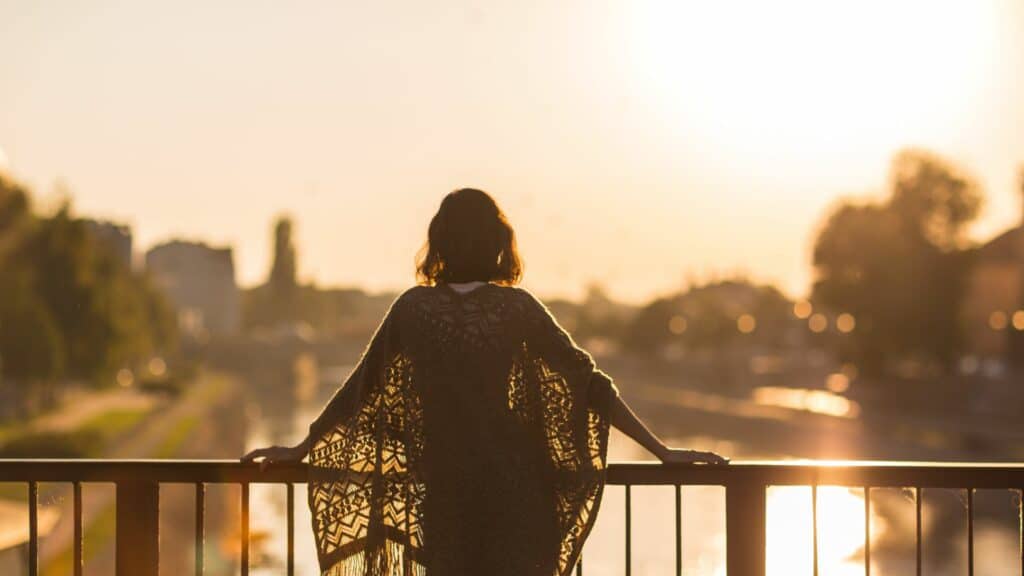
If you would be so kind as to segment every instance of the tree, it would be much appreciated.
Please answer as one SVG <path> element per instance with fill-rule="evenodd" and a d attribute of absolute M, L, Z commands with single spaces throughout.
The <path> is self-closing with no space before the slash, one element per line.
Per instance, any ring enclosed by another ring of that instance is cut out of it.
<path fill-rule="evenodd" d="M 923 150 L 906 150 L 897 154 L 893 161 L 890 177 L 891 193 L 890 208 L 906 227 L 909 237 L 944 252 L 951 252 L 963 247 L 965 227 L 977 217 L 982 203 L 982 196 L 978 186 L 972 179 L 943 158 Z"/>
<path fill-rule="evenodd" d="M 65 375 L 97 382 L 111 381 L 110 376 L 120 368 L 129 367 L 174 344 L 176 325 L 162 296 L 153 289 L 145 277 L 135 274 L 102 242 L 93 235 L 83 221 L 72 216 L 68 203 L 50 218 L 38 218 L 31 214 L 28 191 L 0 177 L 0 294 L 0 353 L 3 357 L 2 374 L 26 382 L 47 382 Z"/>
<path fill-rule="evenodd" d="M 110 369 L 104 366 L 110 344 L 108 320 L 103 313 L 99 299 L 96 252 L 93 240 L 84 226 L 71 217 L 69 206 L 65 205 L 53 217 L 42 219 L 29 247 L 34 270 L 34 288 L 49 310 L 64 336 L 68 371 L 72 377 L 92 379 L 101 377 Z"/>
<path fill-rule="evenodd" d="M 50 313 L 33 291 L 31 262 L 25 258 L 24 248 L 35 224 L 31 212 L 28 192 L 15 182 L 0 174 L 0 285 L 0 379 L 5 377 L 22 386 L 25 392 L 39 381 L 58 377 L 62 372 L 64 361 L 62 337 Z"/>
<path fill-rule="evenodd" d="M 740 343 L 777 346 L 784 340 L 787 329 L 792 321 L 790 316 L 791 304 L 776 287 L 759 285 L 741 279 L 718 281 L 695 286 L 684 292 L 652 301 L 638 312 L 627 330 L 624 347 L 640 353 L 656 352 L 669 343 L 675 342 L 696 350 L 720 351 Z M 739 326 L 739 318 L 749 315 L 754 322 L 749 333 L 743 333 Z"/>
<path fill-rule="evenodd" d="M 917 290 L 927 276 L 923 273 L 912 248 L 893 213 L 884 206 L 843 204 L 831 216 L 816 241 L 813 257 L 817 279 L 813 287 L 812 301 L 835 314 L 844 313 L 852 314 L 858 324 L 855 333 L 839 341 L 841 359 L 857 362 L 865 374 L 878 374 L 890 358 L 904 356 L 912 352 L 919 338 L 914 332 L 921 315 Z"/>
<path fill-rule="evenodd" d="M 22 243 L 33 223 L 28 192 L 22 187 L 12 180 L 0 173 L 0 266 L 13 254 Z"/>
<path fill-rule="evenodd" d="M 57 378 L 62 374 L 64 366 L 64 346 L 59 328 L 45 306 L 32 292 L 25 274 L 17 273 L 4 276 L 0 290 L 3 296 L 0 300 L 0 374 L 27 389 L 39 383 Z"/>
<path fill-rule="evenodd" d="M 892 163 L 889 198 L 881 203 L 841 203 L 830 215 L 815 242 L 813 258 L 815 277 L 812 300 L 835 314 L 848 313 L 856 317 L 857 329 L 841 341 L 839 355 L 861 364 L 862 373 L 878 375 L 900 360 L 917 359 L 947 370 L 952 368 L 961 346 L 962 337 L 958 321 L 970 259 L 964 248 L 964 230 L 980 209 L 981 193 L 972 179 L 943 159 L 927 152 L 912 150 L 899 153 Z"/>
<path fill-rule="evenodd" d="M 591 338 L 617 339 L 622 335 L 627 323 L 627 319 L 630 314 L 629 309 L 611 299 L 602 285 L 598 283 L 592 283 L 587 286 L 585 298 L 576 309 L 575 327 L 572 331 L 575 338 L 584 342 Z"/>

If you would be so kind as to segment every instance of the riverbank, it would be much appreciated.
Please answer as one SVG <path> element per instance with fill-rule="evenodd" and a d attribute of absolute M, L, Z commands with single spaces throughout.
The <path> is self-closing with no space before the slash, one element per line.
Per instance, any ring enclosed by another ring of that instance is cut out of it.
<path fill-rule="evenodd" d="M 219 424 L 242 425 L 231 421 L 227 408 L 238 395 L 239 380 L 223 373 L 202 372 L 177 395 L 145 394 L 130 389 L 105 391 L 64 406 L 23 428 L 19 434 L 39 434 L 49 437 L 78 437 L 84 434 L 101 438 L 101 444 L 90 446 L 91 456 L 109 458 L 148 458 L 209 457 L 202 447 L 231 441 Z M 50 530 L 40 541 L 40 573 L 49 576 L 71 575 L 73 531 L 71 485 L 41 484 L 40 489 L 40 513 L 58 517 Z M 115 522 L 114 490 L 112 486 L 100 484 L 83 485 L 84 559 L 91 573 L 112 573 L 114 565 L 113 535 Z M 0 573 L 17 575 L 23 568 L 24 546 L 0 553 Z M 6 485 L 3 490 L 6 500 L 26 509 L 27 493 L 23 486 Z M 163 500 L 168 510 L 184 509 L 191 512 L 192 504 L 169 492 L 173 501 Z M 214 527 L 222 526 L 226 513 L 211 509 L 208 518 Z M 166 534 L 173 541 L 173 529 Z M 189 526 L 195 525 L 190 515 Z"/>

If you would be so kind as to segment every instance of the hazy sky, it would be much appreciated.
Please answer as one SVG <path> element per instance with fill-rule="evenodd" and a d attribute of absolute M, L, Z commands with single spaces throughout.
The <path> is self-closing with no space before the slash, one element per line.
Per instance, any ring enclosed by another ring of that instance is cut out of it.
<path fill-rule="evenodd" d="M 141 249 L 176 235 L 235 245 L 240 281 L 256 283 L 267 271 L 271 219 L 284 210 L 297 218 L 302 277 L 322 283 L 398 289 L 412 283 L 412 257 L 444 192 L 470 185 L 492 191 L 517 227 L 527 266 L 526 285 L 546 295 L 577 295 L 590 280 L 605 283 L 614 296 L 634 300 L 675 289 L 689 276 L 705 278 L 738 270 L 803 294 L 809 279 L 809 245 L 828 207 L 844 194 L 877 194 L 884 186 L 890 156 L 904 145 L 924 146 L 948 156 L 977 174 L 990 199 L 974 234 L 981 239 L 1020 220 L 1015 174 L 1024 157 L 1024 1 L 694 2 L 476 2 L 86 1 L 0 0 L 0 163 L 46 198 L 59 180 L 69 186 L 79 212 L 132 223 Z"/>

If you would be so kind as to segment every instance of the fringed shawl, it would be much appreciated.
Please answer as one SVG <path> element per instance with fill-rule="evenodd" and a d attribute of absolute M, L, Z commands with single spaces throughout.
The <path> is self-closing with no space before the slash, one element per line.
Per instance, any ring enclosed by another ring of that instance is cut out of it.
<path fill-rule="evenodd" d="M 525 290 L 488 284 L 462 295 L 447 286 L 411 288 L 394 302 L 353 372 L 311 427 L 309 503 L 322 576 L 471 576 L 475 575 L 562 576 L 570 574 L 596 518 L 604 484 L 610 404 L 618 389 L 557 323 L 543 305 Z"/>

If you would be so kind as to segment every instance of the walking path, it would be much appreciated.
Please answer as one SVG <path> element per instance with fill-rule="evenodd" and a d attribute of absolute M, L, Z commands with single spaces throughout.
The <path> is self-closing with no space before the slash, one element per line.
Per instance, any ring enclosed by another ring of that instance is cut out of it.
<path fill-rule="evenodd" d="M 144 410 L 154 407 L 158 401 L 153 395 L 145 394 L 135 389 L 116 388 L 96 391 L 80 389 L 68 393 L 62 400 L 61 406 L 55 410 L 30 421 L 24 428 L 31 431 L 49 431 L 56 432 L 74 430 L 95 417 L 116 410 Z"/>

